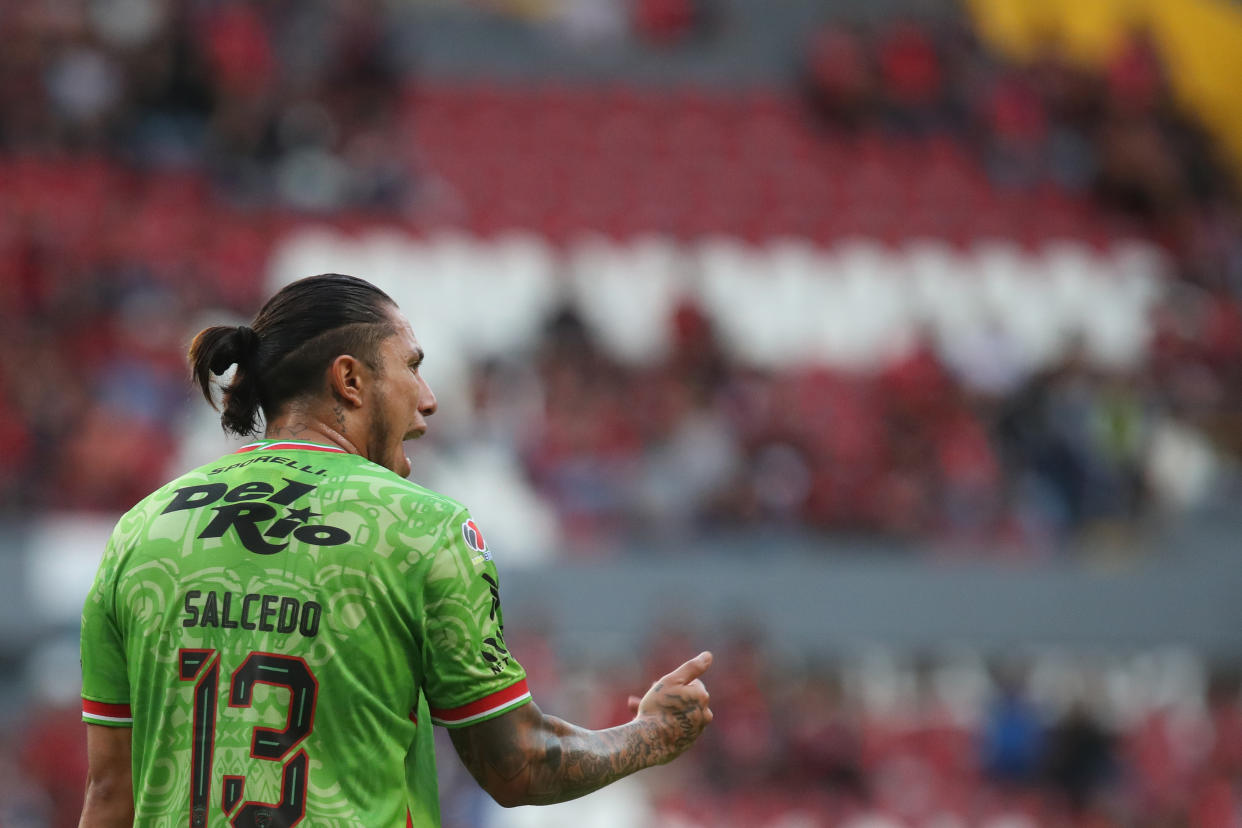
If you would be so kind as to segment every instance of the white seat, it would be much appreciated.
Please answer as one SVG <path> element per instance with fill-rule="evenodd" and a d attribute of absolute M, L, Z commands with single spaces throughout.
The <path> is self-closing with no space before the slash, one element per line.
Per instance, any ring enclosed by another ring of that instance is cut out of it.
<path fill-rule="evenodd" d="M 354 241 L 333 228 L 325 226 L 308 226 L 297 231 L 275 244 L 266 269 L 265 290 L 270 294 L 290 283 L 304 277 L 329 272 L 351 273 L 357 262 Z"/>
<path fill-rule="evenodd" d="M 715 323 L 722 346 L 745 364 L 767 367 L 778 367 L 781 363 L 780 335 L 773 330 L 780 323 L 774 312 L 770 294 L 771 282 L 770 264 L 760 250 L 730 239 L 712 239 L 699 244 L 695 251 L 700 270 L 694 291 L 704 310 Z"/>
<path fill-rule="evenodd" d="M 1016 246 L 999 247 L 993 244 L 977 249 L 977 263 L 983 300 L 988 316 L 999 326 L 1013 349 L 1022 376 L 1052 363 L 1063 353 L 1068 337 L 1059 315 L 1053 289 L 1042 266 L 1042 261 L 1027 254 Z"/>
<path fill-rule="evenodd" d="M 986 323 L 986 311 L 978 284 L 979 278 L 975 259 L 961 254 L 947 245 L 921 243 L 906 248 L 904 270 L 909 281 L 908 297 L 911 321 L 925 327 L 937 352 L 945 359 L 959 350 L 959 343 L 974 341 L 977 333 Z"/>
<path fill-rule="evenodd" d="M 1057 241 L 1044 246 L 1040 252 L 1039 263 L 1048 287 L 1058 323 L 1067 339 L 1078 335 L 1090 325 L 1090 319 L 1097 296 L 1095 281 L 1097 275 L 1098 259 L 1090 247 L 1083 242 Z"/>
<path fill-rule="evenodd" d="M 477 298 L 470 310 L 471 323 L 466 329 L 477 346 L 493 355 L 516 352 L 529 352 L 535 347 L 544 322 L 560 302 L 562 289 L 556 277 L 556 253 L 542 238 L 526 233 L 512 233 L 500 237 L 487 246 L 487 269 L 471 274 Z"/>
<path fill-rule="evenodd" d="M 765 325 L 769 326 L 775 353 L 784 364 L 802 364 L 815 360 L 821 318 L 830 302 L 824 254 L 811 243 L 795 239 L 780 239 L 769 243 L 764 250 L 768 273 L 767 280 Z"/>
<path fill-rule="evenodd" d="M 688 290 L 683 255 L 676 246 L 660 238 L 650 237 L 619 245 L 600 238 L 577 244 L 570 254 L 570 294 L 576 307 L 606 350 L 624 361 L 642 363 L 657 360 L 668 352 L 671 341 L 671 318 L 676 305 Z"/>
<path fill-rule="evenodd" d="M 840 367 L 863 372 L 878 371 L 907 353 L 915 342 L 915 332 L 913 303 L 904 285 L 908 278 L 905 272 L 904 257 L 895 255 L 880 245 L 848 243 L 837 250 L 836 265 L 840 274 L 840 290 L 841 312 L 849 332 L 840 355 Z"/>

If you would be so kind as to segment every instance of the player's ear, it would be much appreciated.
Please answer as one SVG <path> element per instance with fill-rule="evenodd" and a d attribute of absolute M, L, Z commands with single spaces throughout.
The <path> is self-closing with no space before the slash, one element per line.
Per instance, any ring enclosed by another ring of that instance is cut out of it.
<path fill-rule="evenodd" d="M 342 354 L 335 358 L 327 370 L 329 389 L 334 397 L 341 400 L 354 407 L 362 406 L 362 391 L 365 379 L 361 361 L 347 354 Z"/>

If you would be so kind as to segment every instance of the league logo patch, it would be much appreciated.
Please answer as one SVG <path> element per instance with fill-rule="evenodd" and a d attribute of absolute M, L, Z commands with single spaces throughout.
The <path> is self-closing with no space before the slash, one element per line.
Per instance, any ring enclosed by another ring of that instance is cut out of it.
<path fill-rule="evenodd" d="M 462 531 L 463 537 L 468 547 L 472 550 L 481 554 L 484 560 L 491 560 L 491 555 L 487 548 L 482 534 L 474 520 L 471 519 L 466 521 L 462 525 Z"/>

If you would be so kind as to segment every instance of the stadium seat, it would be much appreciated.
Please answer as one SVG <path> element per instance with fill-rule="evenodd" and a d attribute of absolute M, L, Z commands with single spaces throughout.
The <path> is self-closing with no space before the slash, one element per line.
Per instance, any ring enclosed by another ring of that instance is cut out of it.
<path fill-rule="evenodd" d="M 625 362 L 649 363 L 666 355 L 669 351 L 672 313 L 687 289 L 680 250 L 666 238 L 644 236 L 624 245 L 601 238 L 580 241 L 571 248 L 569 293 L 575 306 L 597 334 L 608 351 Z"/>

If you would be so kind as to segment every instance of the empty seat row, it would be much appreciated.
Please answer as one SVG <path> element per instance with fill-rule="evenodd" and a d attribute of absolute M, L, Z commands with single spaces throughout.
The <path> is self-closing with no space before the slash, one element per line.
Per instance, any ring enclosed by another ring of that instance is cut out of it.
<path fill-rule="evenodd" d="M 866 373 L 884 370 L 926 342 L 967 382 L 988 382 L 989 368 L 979 360 L 1006 361 L 995 368 L 1019 379 L 1062 358 L 1070 348 L 1080 348 L 1095 365 L 1119 369 L 1142 362 L 1152 334 L 1151 311 L 1162 296 L 1168 267 L 1158 249 L 1136 241 L 1101 250 L 1067 241 L 1031 251 L 1010 241 L 991 241 L 963 250 L 933 239 L 894 248 L 859 239 L 825 248 L 792 238 L 756 245 L 718 235 L 687 246 L 649 235 L 624 244 L 599 236 L 560 249 L 531 234 L 482 239 L 456 233 L 417 238 L 398 233 L 345 236 L 326 228 L 297 233 L 279 246 L 270 266 L 271 288 L 309 272 L 338 267 L 368 274 L 412 312 L 416 326 L 441 354 L 436 360 L 455 365 L 490 355 L 519 353 L 533 349 L 542 325 L 560 306 L 574 306 L 606 348 L 627 362 L 654 361 L 667 354 L 672 342 L 671 318 L 685 301 L 704 310 L 726 349 L 741 363 L 772 369 L 817 365 Z"/>

